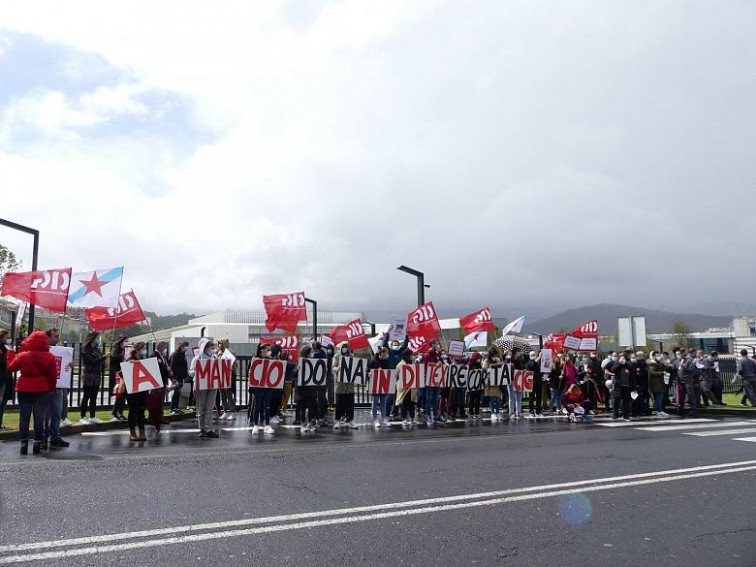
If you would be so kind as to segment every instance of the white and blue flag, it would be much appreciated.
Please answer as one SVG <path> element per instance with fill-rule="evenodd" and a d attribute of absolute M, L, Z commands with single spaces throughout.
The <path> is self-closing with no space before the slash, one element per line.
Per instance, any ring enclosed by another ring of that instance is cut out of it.
<path fill-rule="evenodd" d="M 119 299 L 123 275 L 123 266 L 111 268 L 72 273 L 68 298 L 68 305 L 75 307 L 87 308 L 98 307 L 117 307 Z"/>

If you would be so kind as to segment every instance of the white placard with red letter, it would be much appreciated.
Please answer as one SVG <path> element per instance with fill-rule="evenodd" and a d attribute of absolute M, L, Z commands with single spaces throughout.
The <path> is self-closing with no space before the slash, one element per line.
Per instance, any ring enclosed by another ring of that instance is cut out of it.
<path fill-rule="evenodd" d="M 407 364 L 405 363 L 397 368 L 398 380 L 398 388 L 404 389 L 415 388 L 419 388 L 423 387 L 425 370 L 424 365 L 419 363 Z"/>
<path fill-rule="evenodd" d="M 424 365 L 426 369 L 425 378 L 425 387 L 441 388 L 446 387 L 446 380 L 449 370 L 449 366 L 439 363 L 428 363 Z"/>
<path fill-rule="evenodd" d="M 461 364 L 452 364 L 449 366 L 448 377 L 448 387 L 453 388 L 467 388 L 468 384 L 468 369 L 467 365 Z"/>
<path fill-rule="evenodd" d="M 360 385 L 367 383 L 368 373 L 367 364 L 369 360 L 365 359 L 352 357 L 340 357 L 339 370 L 336 376 L 336 381 L 342 383 Z"/>
<path fill-rule="evenodd" d="M 388 369 L 373 369 L 370 373 L 370 392 L 373 395 L 388 394 L 394 394 L 396 391 L 396 371 Z"/>
<path fill-rule="evenodd" d="M 127 393 L 131 394 L 164 388 L 157 358 L 151 357 L 143 360 L 132 360 L 124 361 L 121 365 L 121 371 L 125 384 Z"/>
<path fill-rule="evenodd" d="M 492 364 L 488 370 L 488 385 L 493 387 L 508 386 L 511 382 L 511 373 L 512 371 L 511 364 Z"/>
<path fill-rule="evenodd" d="M 261 358 L 252 358 L 249 373 L 249 387 L 255 388 L 282 389 L 284 384 L 286 371 L 286 361 Z"/>
<path fill-rule="evenodd" d="M 299 371 L 297 381 L 297 387 L 325 386 L 327 377 L 327 360 L 323 358 L 317 359 L 308 359 L 307 358 L 299 360 Z"/>
<path fill-rule="evenodd" d="M 448 356 L 455 358 L 460 358 L 464 355 L 465 347 L 465 342 L 460 340 L 450 340 L 448 344 Z"/>
<path fill-rule="evenodd" d="M 50 352 L 55 358 L 58 377 L 56 385 L 56 388 L 71 389 L 72 371 L 74 350 L 72 347 L 52 346 L 50 348 Z"/>
<path fill-rule="evenodd" d="M 194 390 L 227 389 L 231 387 L 231 379 L 233 363 L 227 359 L 219 359 L 203 359 L 197 360 L 195 366 Z"/>
<path fill-rule="evenodd" d="M 522 370 L 514 370 L 513 381 L 514 390 L 517 392 L 531 392 L 533 388 L 533 377 L 534 373 L 532 371 Z"/>

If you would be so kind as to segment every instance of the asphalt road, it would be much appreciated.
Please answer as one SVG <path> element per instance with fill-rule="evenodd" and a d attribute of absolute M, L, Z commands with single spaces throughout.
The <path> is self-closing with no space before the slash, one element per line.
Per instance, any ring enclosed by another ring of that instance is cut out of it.
<path fill-rule="evenodd" d="M 560 419 L 447 426 L 443 428 L 326 430 L 304 436 L 294 429 L 280 429 L 275 436 L 252 436 L 248 430 L 224 431 L 218 440 L 196 440 L 187 423 L 177 423 L 157 441 L 131 446 L 122 432 L 74 436 L 70 448 L 37 456 L 19 457 L 16 442 L 0 444 L 0 564 L 89 566 L 216 565 L 334 566 L 341 565 L 615 565 L 756 566 L 756 421 L 726 420 L 572 424 Z"/>

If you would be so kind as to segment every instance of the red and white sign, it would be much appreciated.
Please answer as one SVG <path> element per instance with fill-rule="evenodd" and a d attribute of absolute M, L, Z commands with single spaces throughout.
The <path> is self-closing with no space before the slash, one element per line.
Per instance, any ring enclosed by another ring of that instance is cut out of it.
<path fill-rule="evenodd" d="M 72 372 L 74 351 L 72 347 L 55 346 L 50 346 L 50 352 L 55 358 L 58 377 L 56 388 L 71 389 Z"/>
<path fill-rule="evenodd" d="M 417 388 L 423 387 L 425 370 L 423 364 L 415 363 L 411 364 L 403 364 L 397 368 L 398 380 L 398 387 L 402 389 Z"/>
<path fill-rule="evenodd" d="M 132 360 L 121 362 L 121 371 L 125 384 L 127 393 L 131 394 L 163 388 L 163 385 L 157 358 L 152 357 L 142 360 Z"/>
<path fill-rule="evenodd" d="M 119 296 L 118 305 L 115 307 L 97 307 L 84 310 L 90 326 L 93 330 L 100 331 L 124 328 L 146 320 L 144 313 L 133 291 L 130 291 Z"/>
<path fill-rule="evenodd" d="M 70 285 L 72 269 L 68 268 L 17 273 L 11 272 L 4 275 L 1 295 L 14 297 L 28 303 L 58 312 L 65 312 Z"/>
<path fill-rule="evenodd" d="M 287 351 L 291 356 L 293 362 L 297 362 L 299 357 L 300 337 L 297 335 L 288 335 L 290 336 L 272 337 L 260 337 L 259 342 L 262 345 L 280 345 L 282 349 Z"/>
<path fill-rule="evenodd" d="M 396 390 L 396 371 L 388 369 L 373 369 L 370 373 L 370 383 L 369 387 L 371 395 L 388 394 L 394 394 Z"/>
<path fill-rule="evenodd" d="M 228 359 L 200 359 L 196 361 L 195 365 L 194 390 L 227 389 L 231 387 L 231 380 L 233 363 Z"/>
<path fill-rule="evenodd" d="M 495 332 L 495 328 L 489 307 L 485 307 L 477 312 L 472 313 L 460 318 L 460 327 L 464 330 L 466 335 L 474 332 L 485 331 Z"/>
<path fill-rule="evenodd" d="M 266 324 L 269 333 L 277 329 L 281 329 L 291 333 L 295 332 L 299 322 L 307 322 L 305 292 L 296 292 L 294 293 L 263 296 L 264 307 L 267 315 Z"/>
<path fill-rule="evenodd" d="M 272 389 L 282 389 L 285 381 L 286 365 L 286 361 L 258 358 L 252 358 L 249 373 L 249 387 L 265 388 Z"/>
<path fill-rule="evenodd" d="M 425 387 L 442 388 L 446 386 L 446 380 L 449 368 L 447 365 L 439 363 L 427 363 L 425 366 Z"/>
<path fill-rule="evenodd" d="M 337 344 L 347 340 L 351 350 L 356 350 L 369 347 L 368 339 L 364 332 L 361 319 L 356 319 L 344 325 L 334 328 L 331 332 L 329 337 Z"/>
<path fill-rule="evenodd" d="M 432 302 L 427 302 L 408 314 L 407 332 L 411 336 L 434 336 L 441 331 L 440 325 L 434 308 Z"/>
<path fill-rule="evenodd" d="M 513 379 L 513 387 L 516 392 L 531 392 L 533 388 L 533 378 L 534 374 L 532 371 L 522 370 L 514 370 Z"/>
<path fill-rule="evenodd" d="M 299 365 L 299 370 L 297 378 L 297 387 L 326 386 L 328 373 L 327 366 L 327 360 L 324 358 L 315 359 L 305 358 L 300 360 Z"/>

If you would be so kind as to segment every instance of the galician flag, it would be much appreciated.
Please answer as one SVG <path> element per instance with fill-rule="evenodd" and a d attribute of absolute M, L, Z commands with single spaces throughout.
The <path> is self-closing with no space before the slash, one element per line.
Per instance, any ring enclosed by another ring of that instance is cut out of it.
<path fill-rule="evenodd" d="M 68 304 L 74 307 L 88 308 L 97 307 L 104 307 L 109 308 L 118 306 L 123 274 L 123 266 L 112 268 L 73 273 L 71 277 L 68 299 Z"/>
<path fill-rule="evenodd" d="M 524 315 L 514 321 L 508 324 L 502 331 L 502 336 L 512 333 L 517 333 L 521 332 L 526 316 Z"/>
<path fill-rule="evenodd" d="M 465 336 L 464 340 L 466 351 L 475 347 L 485 347 L 488 342 L 488 331 L 476 331 Z"/>

